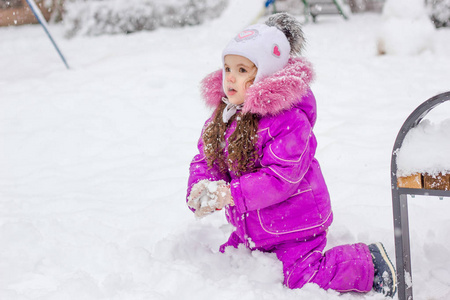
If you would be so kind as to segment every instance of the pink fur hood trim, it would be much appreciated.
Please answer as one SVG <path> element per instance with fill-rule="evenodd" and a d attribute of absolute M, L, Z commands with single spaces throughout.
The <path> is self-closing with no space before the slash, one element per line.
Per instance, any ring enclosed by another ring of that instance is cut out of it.
<path fill-rule="evenodd" d="M 268 77 L 267 77 L 252 85 L 247 91 L 243 109 L 243 113 L 254 113 L 262 116 L 269 115 L 276 115 L 283 111 L 288 110 L 301 101 L 302 97 L 308 93 L 310 84 L 314 78 L 314 74 L 312 66 L 306 59 L 301 57 L 295 58 L 291 57 L 285 67 L 281 70 Z M 225 97 L 222 86 L 223 79 L 222 68 L 206 76 L 201 83 L 201 89 L 202 95 L 209 107 L 216 108 L 221 102 L 222 97 Z"/>

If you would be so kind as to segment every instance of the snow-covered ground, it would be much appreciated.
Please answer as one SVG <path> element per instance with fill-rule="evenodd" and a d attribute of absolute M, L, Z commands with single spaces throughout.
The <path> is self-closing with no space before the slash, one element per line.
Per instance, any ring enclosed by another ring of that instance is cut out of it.
<path fill-rule="evenodd" d="M 220 254 L 217 247 L 226 240 L 231 230 L 221 212 L 198 221 L 184 204 L 189 162 L 196 152 L 196 143 L 203 123 L 210 113 L 200 99 L 198 83 L 208 73 L 220 67 L 220 53 L 227 41 L 250 22 L 259 11 L 261 4 L 259 0 L 233 1 L 220 18 L 200 26 L 113 36 L 64 38 L 60 24 L 50 26 L 72 69 L 67 71 L 40 27 L 36 25 L 0 29 L 0 299 L 12 300 L 33 299 L 57 300 L 66 299 L 242 299 L 385 299 L 374 291 L 365 295 L 348 294 L 342 295 L 307 284 L 302 290 L 290 290 L 282 286 L 281 264 L 271 255 L 239 249 Z M 394 140 L 403 122 L 418 105 L 432 96 L 450 90 L 450 29 L 440 29 L 433 38 L 433 49 L 416 56 L 377 56 L 376 39 L 382 20 L 380 14 L 353 15 L 348 22 L 337 16 L 319 16 L 317 24 L 307 23 L 304 28 L 308 43 L 305 55 L 316 66 L 317 78 L 312 87 L 317 97 L 319 116 L 315 131 L 319 144 L 317 156 L 321 164 L 332 198 L 335 220 L 329 232 L 329 247 L 345 243 L 382 241 L 394 260 L 394 244 L 390 184 L 390 159 Z M 450 299 L 450 201 L 418 197 L 410 201 L 410 212 L 414 291 L 415 299 Z M 435 110 L 448 118 L 450 107 L 443 104 Z"/>

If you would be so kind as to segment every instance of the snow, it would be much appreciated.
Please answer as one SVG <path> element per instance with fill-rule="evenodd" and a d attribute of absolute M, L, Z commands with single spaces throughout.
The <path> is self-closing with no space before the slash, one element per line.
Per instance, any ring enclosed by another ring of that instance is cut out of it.
<path fill-rule="evenodd" d="M 417 173 L 427 173 L 431 175 L 445 174 L 450 172 L 450 118 L 436 124 L 432 123 L 429 119 L 425 119 L 408 132 L 398 153 L 397 160 L 398 176 L 408 176 Z"/>
<path fill-rule="evenodd" d="M 219 185 L 224 185 L 227 183 L 223 180 L 211 182 L 208 180 L 202 180 L 194 185 L 188 198 L 188 202 L 187 203 L 189 207 L 195 210 L 195 215 L 198 217 L 203 217 L 213 212 L 217 209 L 222 209 L 225 205 L 219 205 L 219 197 L 218 193 Z M 223 192 L 221 198 L 225 197 L 227 193 Z"/>
<path fill-rule="evenodd" d="M 49 25 L 72 70 L 67 71 L 42 30 L 38 25 L 0 28 L 0 199 L 0 299 L 14 300 L 43 299 L 243 299 L 385 299 L 382 295 L 373 292 L 363 295 L 335 293 L 310 284 L 299 290 L 290 290 L 282 286 L 281 266 L 274 256 L 241 248 L 220 255 L 218 248 L 232 231 L 221 211 L 198 221 L 185 205 L 185 194 L 189 164 L 196 152 L 196 145 L 203 123 L 210 113 L 200 98 L 199 83 L 204 76 L 220 67 L 220 52 L 227 42 L 259 12 L 261 4 L 258 0 L 232 1 L 220 18 L 196 27 L 166 28 L 136 34 L 65 39 L 62 25 Z M 335 220 L 330 229 L 328 247 L 346 243 L 383 241 L 391 259 L 395 260 L 390 181 L 390 162 L 393 143 L 404 120 L 422 102 L 437 94 L 448 90 L 450 57 L 450 29 L 436 30 L 433 49 L 417 55 L 377 56 L 376 35 L 383 20 L 379 14 L 362 14 L 345 21 L 340 16 L 323 16 L 317 24 L 309 23 L 304 26 L 307 45 L 304 54 L 316 68 L 317 78 L 312 87 L 318 102 L 318 119 L 315 131 L 319 145 L 317 152 L 332 198 Z M 449 201 L 427 197 L 410 200 L 410 218 L 414 295 L 418 299 L 448 299 L 450 291 Z"/>
<path fill-rule="evenodd" d="M 416 55 L 428 50 L 432 50 L 435 28 L 426 11 L 424 1 L 420 0 L 387 0 L 383 8 L 383 21 L 380 27 L 377 41 L 378 51 L 380 54 L 403 55 Z"/>

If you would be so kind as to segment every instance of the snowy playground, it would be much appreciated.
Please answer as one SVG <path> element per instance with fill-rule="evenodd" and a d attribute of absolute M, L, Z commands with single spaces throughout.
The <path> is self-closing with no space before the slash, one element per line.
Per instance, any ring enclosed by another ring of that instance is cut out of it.
<path fill-rule="evenodd" d="M 0 300 L 150 299 L 155 300 L 208 299 L 272 300 L 385 299 L 380 293 L 342 294 L 310 284 L 299 290 L 284 288 L 281 263 L 272 255 L 240 248 L 218 253 L 218 246 L 226 241 L 232 229 L 221 211 L 198 221 L 185 204 L 188 171 L 204 121 L 211 115 L 200 96 L 199 83 L 203 77 L 221 67 L 221 51 L 230 38 L 249 24 L 260 11 L 261 0 L 231 0 L 221 16 L 197 26 L 158 29 L 125 35 L 77 36 L 67 40 L 62 24 L 51 24 L 50 28 L 71 68 L 67 71 L 39 24 L 0 28 Z M 411 36 L 403 35 L 403 44 L 394 46 L 395 54 L 378 55 L 379 36 L 389 39 L 385 30 L 394 26 L 378 13 L 359 13 L 346 20 L 339 16 L 320 16 L 317 23 L 307 22 L 303 29 L 308 42 L 303 55 L 315 66 L 316 78 L 312 86 L 318 104 L 318 120 L 314 130 L 318 141 L 317 155 L 331 195 L 334 217 L 328 236 L 328 248 L 341 244 L 383 242 L 391 258 L 395 260 L 390 173 L 390 160 L 394 141 L 403 122 L 416 107 L 431 97 L 450 90 L 450 28 L 431 29 Z M 410 201 L 410 223 L 414 300 L 450 299 L 450 198 L 416 197 Z M 444 103 L 429 115 L 430 121 L 449 125 L 450 103 Z M 426 48 L 410 55 L 405 46 L 420 47 L 425 38 Z M 441 131 L 442 139 L 450 138 L 448 128 Z M 440 145 L 448 152 L 448 139 Z"/>

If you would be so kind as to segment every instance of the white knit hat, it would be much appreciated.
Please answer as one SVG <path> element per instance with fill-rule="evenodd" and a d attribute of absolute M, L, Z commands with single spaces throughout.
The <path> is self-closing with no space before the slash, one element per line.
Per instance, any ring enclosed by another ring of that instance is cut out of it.
<path fill-rule="evenodd" d="M 284 33 L 276 27 L 263 24 L 257 24 L 247 28 L 241 32 L 237 34 L 237 36 L 230 41 L 223 51 L 222 56 L 222 62 L 224 62 L 224 57 L 227 55 L 239 55 L 245 57 L 254 63 L 258 69 L 254 83 L 280 70 L 286 66 L 289 58 L 291 49 L 290 44 Z"/>

